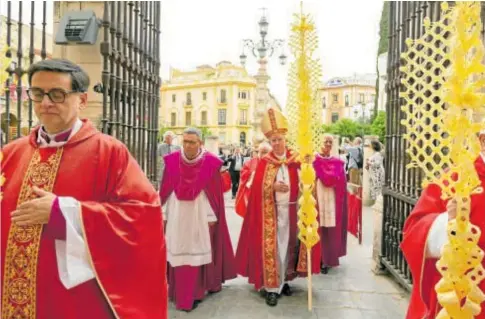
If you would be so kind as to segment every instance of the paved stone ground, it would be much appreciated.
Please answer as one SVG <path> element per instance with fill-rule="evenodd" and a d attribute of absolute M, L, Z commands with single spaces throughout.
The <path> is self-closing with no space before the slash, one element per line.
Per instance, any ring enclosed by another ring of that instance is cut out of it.
<path fill-rule="evenodd" d="M 363 244 L 359 245 L 355 237 L 349 236 L 348 247 L 348 255 L 342 259 L 340 268 L 331 269 L 327 275 L 313 276 L 313 311 L 308 311 L 307 304 L 307 284 L 306 279 L 297 279 L 290 283 L 294 294 L 290 297 L 281 296 L 277 307 L 268 307 L 263 299 L 244 278 L 240 277 L 226 283 L 220 293 L 209 296 L 191 313 L 187 313 L 176 310 L 172 303 L 169 308 L 169 318 L 212 319 L 226 318 L 230 319 L 247 318 L 253 319 L 274 318 L 289 318 L 376 319 L 392 319 L 404 318 L 408 302 L 408 294 L 390 278 L 386 276 L 375 276 L 371 270 L 373 222 L 372 210 L 366 207 L 363 218 Z M 226 193 L 226 213 L 230 234 L 234 247 L 236 247 L 242 222 L 241 218 L 234 212 L 234 203 Z"/>

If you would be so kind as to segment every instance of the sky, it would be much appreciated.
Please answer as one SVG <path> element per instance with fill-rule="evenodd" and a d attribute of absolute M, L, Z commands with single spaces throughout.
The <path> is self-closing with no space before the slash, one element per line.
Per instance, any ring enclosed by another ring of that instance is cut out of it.
<path fill-rule="evenodd" d="M 197 65 L 208 64 L 213 65 L 222 60 L 227 60 L 238 65 L 242 47 L 242 39 L 250 38 L 259 40 L 258 22 L 262 12 L 261 8 L 265 7 L 269 24 L 268 39 L 288 39 L 293 14 L 300 11 L 300 1 L 290 0 L 205 0 L 201 1 L 189 0 L 168 0 L 162 2 L 162 19 L 161 23 L 162 33 L 162 79 L 168 79 L 170 67 L 186 70 L 194 69 Z M 319 41 L 319 51 L 315 53 L 322 65 L 323 80 L 338 76 L 350 76 L 356 73 L 375 73 L 379 26 L 383 1 L 351 1 L 347 0 L 317 1 L 305 1 L 302 8 L 313 16 L 318 31 Z M 271 77 L 269 84 L 270 90 L 284 108 L 286 102 L 288 65 L 280 66 L 278 59 L 279 52 L 276 52 L 268 64 L 268 72 Z M 250 74 L 256 74 L 258 66 L 257 61 L 252 55 L 248 55 L 246 67 Z M 288 48 L 285 53 L 290 56 Z"/>
<path fill-rule="evenodd" d="M 292 0 L 163 0 L 162 4 L 161 23 L 161 75 L 163 80 L 168 80 L 170 67 L 186 70 L 193 70 L 197 65 L 207 64 L 214 65 L 220 61 L 226 60 L 239 65 L 239 56 L 241 52 L 243 39 L 259 40 L 258 22 L 264 7 L 269 24 L 268 39 L 288 39 L 293 14 L 300 11 L 300 1 Z M 308 0 L 303 3 L 304 11 L 312 15 L 317 27 L 319 39 L 319 51 L 315 53 L 322 65 L 323 81 L 336 76 L 350 76 L 356 73 L 375 73 L 379 26 L 379 22 L 383 4 L 382 0 L 330 0 Z M 288 64 L 282 67 L 277 59 L 280 52 L 276 52 L 268 64 L 268 72 L 270 76 L 269 88 L 283 107 L 286 102 Z M 47 1 L 47 30 L 52 32 L 53 1 Z M 247 69 L 250 74 L 256 74 L 258 66 L 256 59 L 248 53 Z M 41 27 L 41 1 L 36 6 L 36 26 Z M 25 20 L 30 20 L 30 1 L 23 5 L 23 15 Z M 18 1 L 12 1 L 12 15 L 16 20 L 18 16 Z M 0 14 L 6 15 L 6 1 L 0 1 Z M 285 52 L 291 60 L 290 52 L 286 48 Z"/>

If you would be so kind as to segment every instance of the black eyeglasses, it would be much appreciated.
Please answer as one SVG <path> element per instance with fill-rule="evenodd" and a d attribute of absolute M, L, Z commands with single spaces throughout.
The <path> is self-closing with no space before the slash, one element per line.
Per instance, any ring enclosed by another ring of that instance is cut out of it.
<path fill-rule="evenodd" d="M 80 93 L 77 91 L 64 91 L 66 90 L 60 88 L 56 88 L 52 89 L 47 92 L 39 88 L 31 88 L 27 90 L 29 98 L 31 100 L 35 102 L 42 102 L 43 99 L 46 94 L 52 102 L 57 103 L 62 103 L 64 102 L 67 95 L 73 93 Z"/>

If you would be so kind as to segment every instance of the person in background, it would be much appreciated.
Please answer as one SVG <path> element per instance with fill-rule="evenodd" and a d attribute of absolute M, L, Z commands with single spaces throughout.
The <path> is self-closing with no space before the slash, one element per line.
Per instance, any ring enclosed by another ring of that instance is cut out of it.
<path fill-rule="evenodd" d="M 348 170 L 349 174 L 349 182 L 355 185 L 362 185 L 362 180 L 361 180 L 363 164 L 363 157 L 362 140 L 360 137 L 356 137 L 353 142 L 351 146 L 344 146 L 345 151 L 349 154 Z"/>
<path fill-rule="evenodd" d="M 240 181 L 235 203 L 235 210 L 238 215 L 244 218 L 245 214 L 246 214 L 247 204 L 256 168 L 260 160 L 267 154 L 271 151 L 271 146 L 267 142 L 263 142 L 259 145 L 258 150 L 257 157 L 251 159 L 244 164 L 240 176 Z"/>
<path fill-rule="evenodd" d="M 159 173 L 158 180 L 162 180 L 164 171 L 165 166 L 163 157 L 169 154 L 178 150 L 180 150 L 180 147 L 176 145 L 173 145 L 173 140 L 175 136 L 175 134 L 171 131 L 166 131 L 163 136 L 163 140 L 164 142 L 158 145 L 157 153 L 158 157 L 158 159 L 157 163 L 159 167 Z"/>
<path fill-rule="evenodd" d="M 229 171 L 231 175 L 232 183 L 232 199 L 235 199 L 239 185 L 240 177 L 240 172 L 242 168 L 244 161 L 244 157 L 241 153 L 241 149 L 239 148 L 235 148 L 234 152 L 232 155 L 227 158 L 226 163 L 229 167 Z"/>
<path fill-rule="evenodd" d="M 384 164 L 384 158 L 381 152 L 381 144 L 377 141 L 373 140 L 371 143 L 371 147 L 374 152 L 366 161 L 365 170 L 369 171 L 370 181 L 370 191 L 371 199 L 374 200 L 382 193 L 382 188 L 384 184 L 385 178 L 384 180 L 385 175 Z"/>

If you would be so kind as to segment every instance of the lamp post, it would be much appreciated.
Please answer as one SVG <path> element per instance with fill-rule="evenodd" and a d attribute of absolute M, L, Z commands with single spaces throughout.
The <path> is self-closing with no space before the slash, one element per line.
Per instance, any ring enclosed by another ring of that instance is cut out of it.
<path fill-rule="evenodd" d="M 249 39 L 244 39 L 242 52 L 240 56 L 241 65 L 245 66 L 248 56 L 246 52 L 250 53 L 256 58 L 259 65 L 258 73 L 255 77 L 257 82 L 256 93 L 256 108 L 255 108 L 253 125 L 255 130 L 254 144 L 263 139 L 260 127 L 261 118 L 268 108 L 268 106 L 270 99 L 270 94 L 267 84 L 270 78 L 267 72 L 266 66 L 269 58 L 273 56 L 276 51 L 280 49 L 280 54 L 278 58 L 281 65 L 286 65 L 287 56 L 284 52 L 284 39 L 277 39 L 271 40 L 267 39 L 269 23 L 265 14 L 265 10 L 263 7 L 263 14 L 258 22 L 259 28 L 259 39 L 255 40 Z"/>

